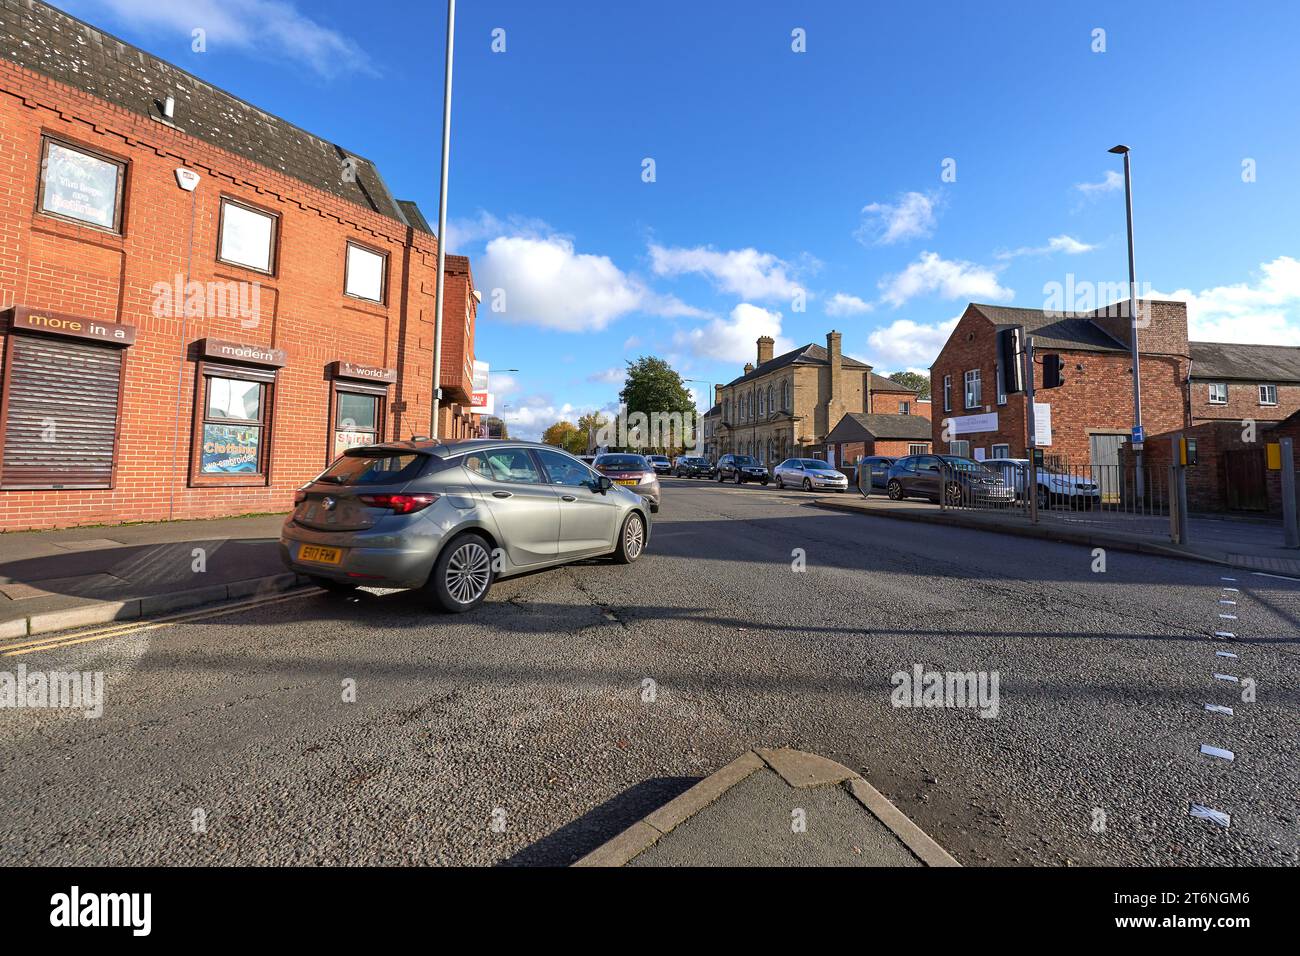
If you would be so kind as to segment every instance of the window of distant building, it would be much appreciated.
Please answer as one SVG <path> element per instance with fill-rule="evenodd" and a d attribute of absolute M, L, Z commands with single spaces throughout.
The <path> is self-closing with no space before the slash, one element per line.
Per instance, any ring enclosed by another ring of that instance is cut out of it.
<path fill-rule="evenodd" d="M 949 454 L 962 457 L 969 457 L 970 451 L 970 442 L 967 440 L 956 440 L 949 442 Z"/>
<path fill-rule="evenodd" d="M 982 391 L 981 374 L 979 369 L 974 369 L 964 372 L 964 400 L 965 408 L 969 410 L 979 407 L 982 403 Z"/>
<path fill-rule="evenodd" d="M 922 455 L 929 452 L 929 445 L 922 443 L 914 443 L 909 445 L 908 455 Z"/>
<path fill-rule="evenodd" d="M 901 415 L 910 415 L 910 411 L 911 405 L 909 401 L 900 401 L 898 404 L 898 413 Z"/>
<path fill-rule="evenodd" d="M 1273 384 L 1261 384 L 1259 387 L 1259 401 L 1260 405 L 1269 406 L 1273 406 L 1277 405 L 1277 387 Z"/>
<path fill-rule="evenodd" d="M 1227 403 L 1228 397 L 1228 387 L 1226 383 L 1208 383 L 1208 403 L 1214 405 L 1222 405 Z"/>
<path fill-rule="evenodd" d="M 1010 446 L 1007 444 L 994 444 L 992 447 L 992 453 L 991 457 L 994 459 L 1010 458 Z"/>
<path fill-rule="evenodd" d="M 945 375 L 943 379 L 943 403 L 944 411 L 952 411 L 951 400 L 951 375 Z"/>

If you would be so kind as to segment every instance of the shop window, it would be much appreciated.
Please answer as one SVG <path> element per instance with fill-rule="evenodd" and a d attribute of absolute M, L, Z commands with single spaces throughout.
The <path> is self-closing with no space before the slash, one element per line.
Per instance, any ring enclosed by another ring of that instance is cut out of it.
<path fill-rule="evenodd" d="M 278 217 L 224 197 L 221 201 L 219 233 L 218 260 L 269 274 L 274 271 L 274 258 Z"/>
<path fill-rule="evenodd" d="M 387 257 L 362 246 L 349 242 L 347 248 L 345 283 L 345 293 L 349 296 L 375 302 L 382 302 L 384 297 L 385 276 Z"/>
<path fill-rule="evenodd" d="M 333 431 L 333 456 L 337 457 L 350 448 L 375 444 L 379 441 L 382 401 L 379 395 L 340 390 L 336 392 Z"/>
<path fill-rule="evenodd" d="M 98 153 L 48 138 L 43 141 L 43 151 L 39 189 L 38 208 L 42 213 L 120 233 L 123 191 L 126 164 Z"/>

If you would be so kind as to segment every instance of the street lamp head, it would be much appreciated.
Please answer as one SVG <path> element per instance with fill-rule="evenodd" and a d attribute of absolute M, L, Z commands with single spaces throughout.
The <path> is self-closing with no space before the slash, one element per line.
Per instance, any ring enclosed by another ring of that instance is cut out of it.
<path fill-rule="evenodd" d="M 1125 154 L 1129 152 L 1129 147 L 1125 145 L 1120 144 L 1109 149 L 1108 152 L 1115 154 Z"/>

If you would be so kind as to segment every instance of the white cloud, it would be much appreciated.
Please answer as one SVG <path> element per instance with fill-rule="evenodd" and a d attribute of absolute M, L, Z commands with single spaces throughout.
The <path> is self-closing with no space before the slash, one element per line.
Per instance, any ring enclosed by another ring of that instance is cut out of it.
<path fill-rule="evenodd" d="M 879 284 L 884 300 L 897 307 L 920 295 L 936 294 L 945 299 L 1007 300 L 1013 298 L 1014 291 L 1000 286 L 994 270 L 969 262 L 943 259 L 936 253 L 924 252 L 902 272 L 882 279 Z"/>
<path fill-rule="evenodd" d="M 639 310 L 663 316 L 698 316 L 704 314 L 671 296 L 659 295 L 618 268 L 607 256 L 577 253 L 571 240 L 555 234 L 544 239 L 526 236 L 500 236 L 491 240 L 475 264 L 481 290 L 503 289 L 505 293 L 505 311 L 492 313 L 493 318 L 568 332 L 598 331 L 625 314 Z"/>
<path fill-rule="evenodd" d="M 630 351 L 639 348 L 642 344 L 640 337 L 634 335 L 627 338 L 624 342 L 622 347 L 623 351 Z"/>
<path fill-rule="evenodd" d="M 1257 281 L 1216 287 L 1196 292 L 1184 289 L 1168 294 L 1152 293 L 1153 298 L 1185 300 L 1188 306 L 1189 335 L 1192 340 L 1300 346 L 1300 261 L 1290 256 L 1281 256 L 1259 266 Z"/>
<path fill-rule="evenodd" d="M 802 287 L 788 275 L 790 266 L 774 255 L 751 248 L 727 251 L 720 251 L 707 247 L 666 247 L 651 243 L 649 248 L 654 274 L 661 276 L 679 276 L 685 274 L 707 275 L 721 289 L 748 299 L 790 299 Z"/>
<path fill-rule="evenodd" d="M 1093 198 L 1099 195 L 1123 189 L 1124 185 L 1124 179 L 1122 174 L 1114 170 L 1107 170 L 1102 180 L 1095 183 L 1076 183 L 1073 188 L 1089 199 Z"/>
<path fill-rule="evenodd" d="M 912 191 L 904 194 L 894 204 L 872 203 L 862 208 L 863 219 L 854 236 L 863 244 L 873 243 L 878 245 L 891 244 L 909 239 L 926 237 L 932 234 L 936 222 L 935 213 L 937 202 L 934 196 Z"/>
<path fill-rule="evenodd" d="M 872 304 L 857 296 L 840 292 L 836 292 L 827 302 L 824 310 L 827 315 L 832 317 L 849 316 L 869 312 L 873 308 Z"/>
<path fill-rule="evenodd" d="M 138 29 L 178 31 L 188 39 L 195 28 L 205 29 L 208 50 L 230 46 L 265 58 L 286 59 L 307 66 L 324 77 L 350 73 L 377 74 L 376 70 L 365 52 L 343 33 L 317 23 L 286 0 L 90 0 L 94 5 L 105 8 L 120 21 Z"/>
<path fill-rule="evenodd" d="M 674 337 L 674 344 L 698 356 L 734 363 L 742 363 L 756 360 L 756 340 L 763 335 L 770 335 L 776 340 L 774 354 L 780 354 L 793 348 L 793 343 L 781 335 L 782 314 L 747 303 L 740 303 L 733 309 L 728 319 L 717 318 L 701 327 L 679 332 Z"/>
<path fill-rule="evenodd" d="M 1077 255 L 1089 252 L 1097 248 L 1095 245 L 1085 243 L 1068 235 L 1063 234 L 1049 238 L 1047 245 L 1036 247 L 1021 247 L 1015 250 L 999 253 L 998 258 L 1004 260 L 1025 256 L 1044 256 L 1059 252 L 1069 255 Z"/>
<path fill-rule="evenodd" d="M 961 316 L 956 316 L 949 320 L 930 324 L 922 324 L 906 319 L 896 320 L 888 326 L 876 329 L 867 337 L 874 363 L 883 368 L 904 368 L 923 371 L 928 369 L 938 355 Z"/>
<path fill-rule="evenodd" d="M 465 254 L 467 250 L 484 241 L 504 236 L 519 236 L 536 239 L 556 235 L 555 230 L 542 220 L 513 214 L 503 219 L 485 210 L 479 210 L 474 217 L 448 220 L 446 232 L 446 242 L 448 253 Z"/>
<path fill-rule="evenodd" d="M 489 390 L 499 399 L 514 392 L 518 385 L 516 378 L 510 374 L 489 372 Z"/>
<path fill-rule="evenodd" d="M 622 385 L 625 382 L 627 369 L 625 365 L 617 367 L 611 367 L 591 374 L 587 376 L 587 381 L 591 382 Z"/>
<path fill-rule="evenodd" d="M 511 403 L 509 408 L 503 408 L 498 402 L 498 414 L 507 423 L 511 437 L 527 440 L 539 440 L 545 429 L 559 421 L 566 420 L 575 424 L 580 416 L 597 409 L 596 405 L 576 405 L 569 403 L 556 404 L 550 395 L 532 395 Z"/>

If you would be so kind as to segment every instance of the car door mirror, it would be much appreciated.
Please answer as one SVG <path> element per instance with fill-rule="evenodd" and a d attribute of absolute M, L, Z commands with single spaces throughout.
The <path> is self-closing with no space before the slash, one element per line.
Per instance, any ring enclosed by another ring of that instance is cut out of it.
<path fill-rule="evenodd" d="M 613 481 L 607 475 L 598 475 L 591 484 L 592 493 L 606 494 L 609 489 L 613 487 Z"/>

